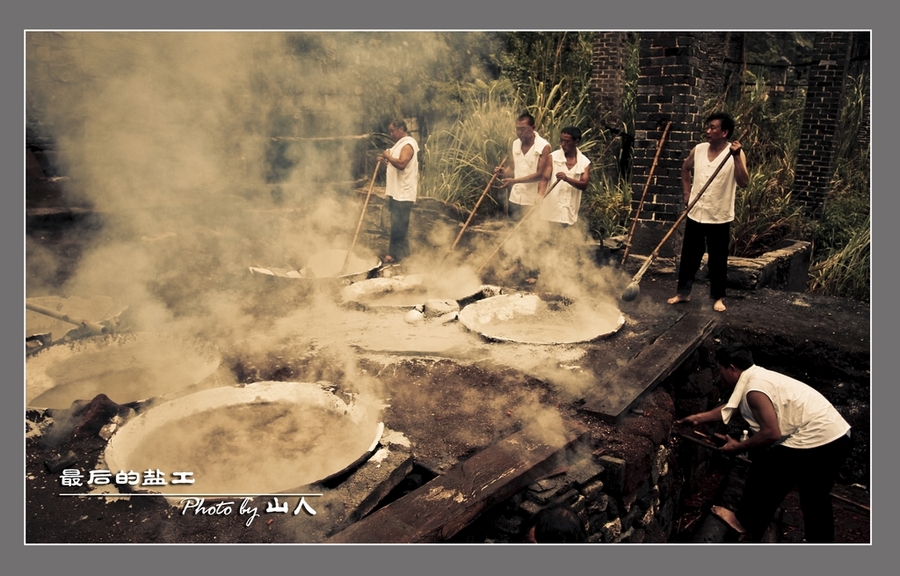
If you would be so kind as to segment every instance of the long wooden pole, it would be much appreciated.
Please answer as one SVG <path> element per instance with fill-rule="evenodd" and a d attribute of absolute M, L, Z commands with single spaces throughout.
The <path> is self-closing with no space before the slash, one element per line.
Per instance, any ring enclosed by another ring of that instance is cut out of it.
<path fill-rule="evenodd" d="M 370 184 L 360 216 L 354 237 L 345 257 L 341 270 L 341 276 L 345 273 L 349 263 L 350 256 L 355 246 L 364 218 L 365 214 L 374 186 L 375 181 L 382 159 L 380 156 L 376 162 L 376 164 Z"/>
<path fill-rule="evenodd" d="M 497 174 L 495 171 L 475 205 L 464 225 L 458 234 L 455 240 L 448 250 L 448 253 L 453 251 L 457 245 L 473 218 L 477 210 L 496 178 Z M 501 166 L 505 164 L 508 157 L 506 155 L 500 163 Z"/>
<path fill-rule="evenodd" d="M 500 250 L 503 246 L 512 236 L 516 231 L 531 215 L 540 205 L 544 199 L 561 180 L 556 180 L 546 191 L 542 198 L 538 198 L 534 205 L 529 210 L 516 224 L 504 239 L 476 271 L 476 274 L 480 272 Z"/>
<path fill-rule="evenodd" d="M 663 146 L 666 140 L 672 122 L 668 121 L 663 132 L 652 163 L 637 209 L 635 213 L 630 231 L 626 240 L 625 247 L 620 267 L 624 267 L 631 245 L 632 240 L 636 229 L 638 219 L 657 164 Z"/>
<path fill-rule="evenodd" d="M 639 284 L 644 274 L 658 255 L 661 248 L 682 222 L 716 177 L 728 161 L 734 154 L 730 151 L 723 159 L 692 201 L 689 204 L 655 248 L 634 277 L 626 289 L 622 296 L 622 300 L 629 301 L 634 300 L 639 292 Z M 746 136 L 749 131 L 748 127 L 735 141 L 739 142 Z"/>

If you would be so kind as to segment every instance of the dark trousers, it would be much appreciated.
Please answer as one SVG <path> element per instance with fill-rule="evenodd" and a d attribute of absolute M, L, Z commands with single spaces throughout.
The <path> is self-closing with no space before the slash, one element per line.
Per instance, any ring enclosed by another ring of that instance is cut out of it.
<path fill-rule="evenodd" d="M 686 221 L 682 252 L 680 259 L 678 278 L 677 293 L 683 296 L 690 296 L 692 289 L 693 283 L 702 261 L 702 257 L 705 252 L 709 252 L 708 263 L 710 278 L 710 297 L 714 300 L 724 298 L 727 279 L 727 262 L 730 239 L 730 223 L 714 224 L 701 224 L 688 217 Z"/>
<path fill-rule="evenodd" d="M 527 211 L 532 206 L 527 206 L 510 201 L 508 204 L 508 210 L 509 218 L 511 222 L 515 223 L 522 219 Z"/>
<path fill-rule="evenodd" d="M 834 518 L 830 493 L 842 465 L 852 449 L 852 439 L 846 435 L 830 443 L 816 448 L 800 449 L 777 446 L 759 451 L 751 452 L 752 462 L 736 517 L 756 541 L 761 537 L 778 507 L 790 491 L 797 485 L 799 493 L 807 542 L 834 542 Z"/>
<path fill-rule="evenodd" d="M 408 240 L 408 232 L 410 216 L 414 202 L 408 201 L 397 201 L 392 197 L 388 197 L 388 208 L 390 213 L 391 225 L 389 253 L 395 260 L 401 260 L 408 257 L 410 252 Z"/>

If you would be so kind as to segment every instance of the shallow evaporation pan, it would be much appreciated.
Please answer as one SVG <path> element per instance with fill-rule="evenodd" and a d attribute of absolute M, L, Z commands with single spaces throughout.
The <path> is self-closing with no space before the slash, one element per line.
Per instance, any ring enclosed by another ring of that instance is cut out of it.
<path fill-rule="evenodd" d="M 100 336 L 54 345 L 27 358 L 26 366 L 26 406 L 35 408 L 68 409 L 75 400 L 90 400 L 102 393 L 106 395 L 114 402 L 122 404 L 165 395 L 194 384 L 216 371 L 221 361 L 220 352 L 210 344 L 195 338 L 148 332 L 137 332 Z"/>
<path fill-rule="evenodd" d="M 316 253 L 307 261 L 307 266 L 300 270 L 302 278 L 343 278 L 367 274 L 381 265 L 381 260 L 375 256 L 364 257 L 352 252 L 347 259 L 347 250 L 332 249 Z M 343 267 L 346 260 L 347 266 Z"/>
<path fill-rule="evenodd" d="M 451 283 L 441 282 L 441 279 L 432 275 L 411 274 L 386 278 L 372 278 L 352 283 L 341 290 L 341 296 L 345 304 L 352 304 L 365 308 L 412 308 L 432 299 L 449 300 L 460 300 L 472 298 L 489 289 L 475 280 Z"/>
<path fill-rule="evenodd" d="M 558 296 L 517 293 L 495 296 L 472 303 L 462 309 L 458 320 L 468 329 L 481 335 L 488 340 L 533 344 L 569 344 L 593 341 L 614 334 L 624 325 L 624 316 L 618 308 L 606 302 L 583 300 L 574 300 Z"/>
<path fill-rule="evenodd" d="M 167 494 L 203 494 L 208 496 L 261 495 L 286 492 L 335 477 L 363 463 L 375 450 L 384 429 L 377 411 L 352 402 L 347 403 L 316 384 L 291 382 L 260 382 L 241 387 L 219 387 L 184 396 L 154 407 L 125 424 L 112 437 L 104 454 L 108 470 L 151 470 L 193 472 L 194 484 L 171 484 L 157 491 Z"/>

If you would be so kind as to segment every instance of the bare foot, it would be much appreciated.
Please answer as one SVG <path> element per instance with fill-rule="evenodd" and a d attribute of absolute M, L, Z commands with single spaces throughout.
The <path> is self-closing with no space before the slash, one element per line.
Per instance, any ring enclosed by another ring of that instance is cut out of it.
<path fill-rule="evenodd" d="M 746 534 L 746 530 L 738 520 L 734 512 L 726 508 L 715 505 L 711 507 L 711 513 L 722 520 L 733 529 L 740 534 Z"/>
<path fill-rule="evenodd" d="M 668 304 L 673 305 L 679 303 L 685 303 L 690 301 L 690 296 L 685 296 L 678 294 L 675 295 L 667 300 Z"/>
<path fill-rule="evenodd" d="M 724 304 L 723 299 L 717 299 L 713 305 L 713 309 L 718 312 L 723 312 L 727 309 L 726 308 Z"/>

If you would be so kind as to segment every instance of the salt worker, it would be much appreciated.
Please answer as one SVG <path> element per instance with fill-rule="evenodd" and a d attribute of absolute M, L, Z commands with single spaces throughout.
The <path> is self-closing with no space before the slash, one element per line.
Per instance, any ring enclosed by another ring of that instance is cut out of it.
<path fill-rule="evenodd" d="M 725 164 L 687 215 L 680 259 L 676 294 L 666 301 L 670 304 L 689 302 L 695 276 L 700 267 L 704 252 L 708 252 L 710 294 L 715 312 L 722 312 L 726 310 L 724 299 L 726 292 L 728 250 L 730 242 L 730 224 L 734 219 L 734 206 L 737 187 L 747 187 L 750 177 L 740 142 L 727 140 L 734 134 L 735 122 L 728 113 L 716 112 L 707 117 L 705 123 L 705 134 L 707 141 L 694 146 L 681 166 L 681 179 L 685 204 L 689 206 L 721 163 Z"/>
<path fill-rule="evenodd" d="M 728 423 L 736 409 L 755 433 L 740 442 L 726 435 L 717 435 L 727 442 L 718 450 L 730 454 L 749 452 L 752 462 L 737 511 L 714 505 L 711 511 L 739 533 L 748 535 L 751 541 L 759 541 L 778 507 L 794 486 L 798 487 L 805 532 L 806 542 L 834 542 L 834 517 L 830 493 L 841 467 L 851 450 L 850 426 L 828 400 L 820 393 L 803 382 L 754 364 L 751 352 L 738 343 L 719 348 L 716 352 L 717 367 L 723 383 L 734 388 L 727 402 L 708 411 L 691 415 L 675 422 L 692 426 L 719 421 Z"/>
<path fill-rule="evenodd" d="M 583 191 L 588 187 L 590 176 L 590 160 L 578 149 L 582 136 L 581 130 L 574 126 L 567 126 L 561 129 L 560 140 L 560 148 L 551 153 L 548 168 L 548 191 L 541 204 L 540 213 L 542 219 L 548 222 L 557 223 L 564 228 L 569 228 L 577 222 Z"/>
<path fill-rule="evenodd" d="M 381 156 L 386 165 L 386 195 L 390 214 L 391 226 L 388 254 L 382 257 L 382 261 L 386 263 L 398 262 L 409 256 L 410 251 L 408 239 L 408 232 L 411 210 L 417 198 L 418 178 L 418 157 L 419 147 L 415 139 L 409 136 L 406 122 L 397 118 L 390 123 L 388 129 L 390 137 L 395 143 L 392 148 L 384 150 Z"/>
<path fill-rule="evenodd" d="M 547 185 L 545 174 L 550 161 L 551 145 L 535 131 L 535 118 L 527 112 L 520 114 L 515 123 L 516 140 L 513 141 L 511 153 L 512 169 L 507 166 L 497 166 L 494 171 L 501 179 L 501 186 L 506 187 L 511 186 L 509 193 L 508 210 L 510 219 L 516 221 L 522 218 L 526 208 L 534 205 L 538 197 L 543 195 Z"/>

